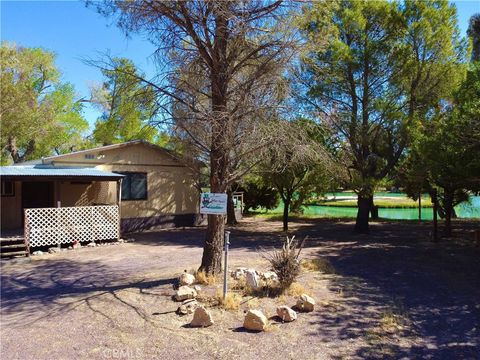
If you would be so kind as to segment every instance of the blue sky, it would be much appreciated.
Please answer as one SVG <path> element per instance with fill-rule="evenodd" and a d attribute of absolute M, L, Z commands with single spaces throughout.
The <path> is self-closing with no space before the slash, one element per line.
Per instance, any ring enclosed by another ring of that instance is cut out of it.
<path fill-rule="evenodd" d="M 144 71 L 148 74 L 153 74 L 154 68 L 152 55 L 155 49 L 147 40 L 133 34 L 129 40 L 111 21 L 98 14 L 93 8 L 86 8 L 83 2 L 73 1 L 6 1 L 0 0 L 1 22 L 0 40 L 14 42 L 25 47 L 41 47 L 54 51 L 57 55 L 57 64 L 63 75 L 63 80 L 74 84 L 79 97 L 89 97 L 88 85 L 95 82 L 101 82 L 102 78 L 98 69 L 86 65 L 82 62 L 82 58 L 96 58 L 107 51 L 111 56 L 120 56 L 130 58 Z M 459 18 L 459 24 L 463 35 L 465 35 L 470 16 L 480 11 L 480 1 L 475 0 L 467 1 L 453 1 L 457 7 Z M 88 106 L 85 110 L 85 116 L 92 125 L 99 113 Z"/>

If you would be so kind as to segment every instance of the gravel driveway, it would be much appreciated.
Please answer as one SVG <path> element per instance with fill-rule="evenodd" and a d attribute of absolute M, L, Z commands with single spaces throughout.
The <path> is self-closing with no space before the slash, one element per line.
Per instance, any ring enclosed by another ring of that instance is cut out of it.
<path fill-rule="evenodd" d="M 174 312 L 178 305 L 170 299 L 173 293 L 172 282 L 181 271 L 198 268 L 202 252 L 203 228 L 159 230 L 130 235 L 135 241 L 119 245 L 91 248 L 33 257 L 24 261 L 3 261 L 1 269 L 1 358 L 6 359 L 339 359 L 389 358 L 480 359 L 480 250 L 467 240 L 469 233 L 458 233 L 456 238 L 436 244 L 428 242 L 429 225 L 406 222 L 388 222 L 374 224 L 371 236 L 359 236 L 351 234 L 352 224 L 344 221 L 311 220 L 292 223 L 292 231 L 299 237 L 309 234 L 304 257 L 325 256 L 335 265 L 338 275 L 326 275 L 310 272 L 302 274 L 299 281 L 317 298 L 318 305 L 315 313 L 303 314 L 294 323 L 284 324 L 274 322 L 269 331 L 257 334 L 246 331 L 241 327 L 245 308 L 260 307 L 269 315 L 274 315 L 276 306 L 283 302 L 292 305 L 294 297 L 251 299 L 237 311 L 224 311 L 219 308 L 211 308 L 215 325 L 205 329 L 192 329 L 186 326 L 191 318 L 177 316 Z M 265 270 L 268 266 L 257 250 L 281 243 L 281 222 L 258 219 L 247 219 L 231 230 L 231 266 L 250 266 Z M 468 230 L 479 227 L 478 223 L 461 223 Z"/>

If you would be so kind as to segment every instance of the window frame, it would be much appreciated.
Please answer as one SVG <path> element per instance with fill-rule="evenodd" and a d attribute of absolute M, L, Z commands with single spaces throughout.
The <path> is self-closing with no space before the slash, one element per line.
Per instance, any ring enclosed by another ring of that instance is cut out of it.
<path fill-rule="evenodd" d="M 121 201 L 144 201 L 148 200 L 148 174 L 147 172 L 135 171 L 116 171 L 116 173 L 124 175 L 129 176 L 137 174 L 144 175 L 145 177 L 145 197 L 141 198 L 134 198 L 124 199 L 123 197 L 125 192 L 124 192 L 122 188 L 121 199 Z M 122 187 L 123 189 L 125 179 L 125 177 L 122 181 Z M 130 195 L 131 193 L 131 182 L 130 184 Z"/>

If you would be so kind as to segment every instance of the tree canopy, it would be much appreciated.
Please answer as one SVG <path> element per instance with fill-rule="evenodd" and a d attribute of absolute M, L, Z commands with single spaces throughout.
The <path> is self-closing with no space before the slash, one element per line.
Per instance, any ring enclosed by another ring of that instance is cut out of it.
<path fill-rule="evenodd" d="M 300 22 L 308 43 L 307 52 L 303 59 L 303 71 L 300 78 L 304 87 L 304 99 L 321 120 L 331 128 L 340 149 L 350 176 L 349 187 L 357 191 L 359 208 L 355 229 L 360 232 L 368 232 L 369 211 L 373 203 L 373 192 L 377 183 L 392 172 L 408 146 L 411 131 L 431 116 L 433 109 L 450 96 L 461 77 L 462 65 L 465 61 L 466 47 L 459 36 L 455 8 L 446 1 L 406 1 L 401 3 L 384 1 L 361 2 L 357 1 L 332 1 L 314 3 L 305 9 Z"/>
<path fill-rule="evenodd" d="M 83 142 L 82 135 L 88 128 L 88 124 L 82 116 L 82 104 L 76 100 L 75 90 L 71 84 L 61 82 L 59 70 L 55 67 L 55 55 L 51 52 L 38 48 L 26 48 L 7 43 L 2 43 L 0 51 L 1 71 L 1 89 L 0 116 L 2 127 L 1 137 L 2 157 L 2 164 L 8 163 L 12 161 L 16 163 L 49 155 L 70 151 Z"/>

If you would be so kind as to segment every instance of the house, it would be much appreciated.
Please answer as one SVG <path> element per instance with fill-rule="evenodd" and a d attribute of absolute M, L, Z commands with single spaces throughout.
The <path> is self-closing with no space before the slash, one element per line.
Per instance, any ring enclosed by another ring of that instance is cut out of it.
<path fill-rule="evenodd" d="M 195 225 L 199 218 L 199 192 L 197 188 L 197 171 L 186 165 L 178 155 L 168 150 L 142 140 L 133 141 L 48 157 L 27 164 L 1 167 L 1 231 L 23 228 L 44 220 L 38 220 L 39 215 L 51 222 L 57 217 L 57 225 L 48 227 L 53 235 L 56 226 L 64 225 L 70 242 L 72 231 L 78 237 L 89 229 L 77 230 L 86 224 L 84 216 L 89 216 L 95 224 L 89 226 L 99 228 L 108 223 L 119 222 L 116 226 L 124 232 L 136 231 L 155 226 L 184 226 Z M 43 237 L 47 237 L 46 232 L 44 225 Z"/>

